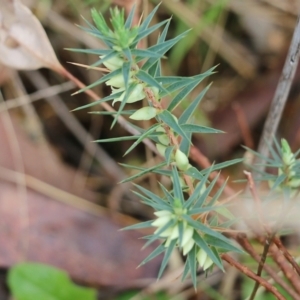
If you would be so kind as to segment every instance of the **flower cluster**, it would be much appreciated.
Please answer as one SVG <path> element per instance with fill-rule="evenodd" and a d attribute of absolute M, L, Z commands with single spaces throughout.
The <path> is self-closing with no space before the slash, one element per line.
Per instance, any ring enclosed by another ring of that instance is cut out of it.
<path fill-rule="evenodd" d="M 300 188 L 300 177 L 299 179 L 300 171 L 300 160 L 295 158 L 298 156 L 292 152 L 290 147 L 288 143 L 285 139 L 281 139 L 281 148 L 277 147 L 280 155 L 278 159 L 273 152 L 273 159 L 270 158 L 269 161 L 274 161 L 274 166 L 276 162 L 278 170 L 278 175 L 268 181 L 271 188 L 277 190 L 275 191 L 279 191 L 286 190 L 284 191 L 290 190 L 291 197 L 297 193 L 296 189 Z"/>
<path fill-rule="evenodd" d="M 196 257 L 200 267 L 206 270 L 213 264 L 213 262 L 204 250 L 196 246 L 194 238 L 193 239 L 195 229 L 192 226 L 188 225 L 186 221 L 181 219 L 182 214 L 184 214 L 188 211 L 185 209 L 177 209 L 176 213 L 166 210 L 158 211 L 154 213 L 158 218 L 151 225 L 157 228 L 154 234 L 158 233 L 161 238 L 165 239 L 164 246 L 167 247 L 169 246 L 172 240 L 177 240 L 177 244 L 182 250 L 183 255 L 185 256 L 192 250 L 195 245 L 196 249 Z M 182 238 L 179 242 L 179 236 L 180 226 L 183 228 Z M 173 224 L 165 229 L 166 225 L 171 222 Z M 175 223 L 171 221 L 175 221 Z"/>
<path fill-rule="evenodd" d="M 281 143 L 282 145 L 282 159 L 284 164 L 282 168 L 279 169 L 279 175 L 280 175 L 284 173 L 287 175 L 286 185 L 292 188 L 298 188 L 300 187 L 300 183 L 299 174 L 296 173 L 298 172 L 299 173 L 299 166 L 300 161 L 296 159 L 295 155 L 291 150 L 289 145 L 285 139 L 282 139 Z"/>

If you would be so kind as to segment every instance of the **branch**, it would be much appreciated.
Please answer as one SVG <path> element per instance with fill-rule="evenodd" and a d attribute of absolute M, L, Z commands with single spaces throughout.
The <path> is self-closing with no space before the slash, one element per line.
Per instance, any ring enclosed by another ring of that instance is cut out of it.
<path fill-rule="evenodd" d="M 222 259 L 240 271 L 248 277 L 259 283 L 261 286 L 265 287 L 265 289 L 271 293 L 279 300 L 286 300 L 284 296 L 281 294 L 279 292 L 276 288 L 267 281 L 254 273 L 248 268 L 247 267 L 242 265 L 226 254 L 222 254 L 221 257 Z"/>
<path fill-rule="evenodd" d="M 265 264 L 264 266 L 264 270 L 269 274 L 272 279 L 284 289 L 286 290 L 286 291 L 293 299 L 298 300 L 300 299 L 300 295 L 293 290 L 277 273 L 275 270 L 274 270 L 269 266 Z M 256 260 L 259 264 L 261 260 L 261 259 L 259 255 L 257 254 L 252 246 L 248 240 L 246 234 L 240 233 L 238 233 L 235 237 L 236 241 L 240 244 L 245 251 L 250 254 L 252 258 Z"/>
<path fill-rule="evenodd" d="M 267 143 L 268 142 L 271 144 L 277 130 L 278 125 L 281 118 L 282 113 L 289 94 L 290 88 L 295 74 L 299 59 L 300 41 L 300 18 L 298 17 L 293 36 L 283 70 L 275 94 L 273 98 L 268 116 L 264 127 L 262 136 L 259 143 L 258 152 L 262 155 L 267 157 L 269 153 L 269 149 Z M 256 162 L 260 171 L 264 171 L 264 166 L 261 158 L 257 158 Z"/>
<path fill-rule="evenodd" d="M 300 277 L 300 268 L 299 266 L 292 256 L 284 246 L 281 241 L 277 236 L 274 240 L 274 242 L 278 248 L 283 254 L 285 257 L 290 263 L 294 268 L 295 270 L 298 274 Z"/>

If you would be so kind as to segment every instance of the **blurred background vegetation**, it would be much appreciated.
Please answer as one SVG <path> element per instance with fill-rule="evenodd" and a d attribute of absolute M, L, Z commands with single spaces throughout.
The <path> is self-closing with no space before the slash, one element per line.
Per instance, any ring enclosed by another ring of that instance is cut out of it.
<path fill-rule="evenodd" d="M 162 0 L 155 23 L 172 16 L 170 38 L 190 28 L 188 36 L 169 52 L 163 63 L 163 73 L 169 75 L 192 76 L 205 71 L 217 64 L 217 73 L 193 90 L 194 96 L 209 83 L 213 84 L 198 110 L 195 121 L 199 124 L 206 125 L 225 131 L 225 134 L 194 136 L 194 143 L 209 160 L 218 162 L 245 155 L 241 145 L 256 148 L 270 103 L 280 76 L 300 6 L 300 0 L 283 1 L 279 0 Z M 13 118 L 34 144 L 46 140 L 47 145 L 74 171 L 70 177 L 68 186 L 63 188 L 103 207 L 100 216 L 121 227 L 137 219 L 144 220 L 152 217 L 152 212 L 145 209 L 129 191 L 131 187 L 116 185 L 128 170 L 122 169 L 117 163 L 154 165 L 156 159 L 150 151 L 141 146 L 126 157 L 121 157 L 131 143 L 92 144 L 90 140 L 129 135 L 117 125 L 110 131 L 111 117 L 87 113 L 91 110 L 69 111 L 88 103 L 90 99 L 84 94 L 72 96 L 75 86 L 51 71 L 44 69 L 11 75 L 12 71 L 0 65 L 0 82 L 5 100 Z M 93 6 L 107 16 L 110 7 L 116 5 L 124 7 L 127 13 L 135 2 L 139 13 L 146 15 L 159 2 L 147 0 L 64 0 L 24 0 L 43 25 L 60 62 L 75 76 L 87 84 L 96 81 L 102 74 L 94 70 L 87 70 L 69 63 L 73 62 L 89 65 L 98 60 L 97 56 L 66 51 L 65 48 L 103 48 L 101 41 L 89 36 L 76 25 L 86 26 L 83 17 L 90 21 L 90 10 Z M 135 292 L 123 292 L 129 289 L 139 290 L 134 299 L 241 299 L 249 281 L 241 281 L 236 271 L 228 269 L 226 276 L 217 270 L 205 280 L 203 273 L 198 293 L 195 293 L 189 282 L 182 284 L 173 281 L 183 264 L 179 255 L 174 255 L 165 277 L 158 284 L 154 279 L 157 265 L 153 266 L 150 273 L 136 274 L 131 276 L 126 273 L 122 274 L 127 284 L 122 285 L 122 279 L 103 280 L 76 278 L 79 282 L 98 287 L 100 299 L 130 299 Z M 287 139 L 294 150 L 300 147 L 299 81 L 300 73 L 298 69 L 278 134 Z M 243 166 L 237 166 L 225 171 L 224 176 L 231 175 L 230 186 L 238 191 L 242 186 L 231 183 L 233 179 L 241 178 Z M 48 182 L 52 186 L 60 186 L 57 182 L 65 180 L 58 170 Z M 101 98 L 111 92 L 104 84 L 93 89 Z M 156 178 L 151 176 L 139 180 L 156 190 Z M 153 44 L 160 32 L 155 32 L 141 47 Z M 61 265 L 51 258 L 31 257 L 36 260 Z M 113 249 L 117 257 L 122 256 L 126 245 Z M 122 264 L 116 264 L 113 272 L 122 273 Z M 35 152 L 28 153 L 36 170 Z M 179 109 L 183 110 L 190 99 L 186 99 Z M 90 243 L 95 238 L 92 234 L 84 243 Z M 116 228 L 111 228 L 107 231 L 113 235 Z M 131 263 L 130 268 L 135 269 L 138 264 Z M 59 198 L 55 192 L 50 198 Z M 82 234 L 89 236 L 88 228 Z M 82 205 L 75 201 L 74 208 Z M 22 101 L 13 99 L 23 96 Z M 134 250 L 139 252 L 140 243 Z M 93 107 L 94 112 L 101 107 Z M 141 251 L 139 259 L 145 255 Z M 99 256 L 104 255 L 99 249 Z M 44 180 L 33 172 L 40 180 Z M 131 281 L 125 279 L 128 275 Z M 137 14 L 135 22 L 139 20 Z"/>

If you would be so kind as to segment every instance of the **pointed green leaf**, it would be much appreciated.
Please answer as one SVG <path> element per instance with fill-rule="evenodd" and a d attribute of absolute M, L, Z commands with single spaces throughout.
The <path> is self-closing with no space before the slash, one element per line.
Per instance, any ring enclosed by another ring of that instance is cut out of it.
<path fill-rule="evenodd" d="M 168 146 L 165 151 L 165 158 L 168 166 L 170 165 L 172 158 L 173 152 L 175 147 L 173 146 Z"/>
<path fill-rule="evenodd" d="M 217 248 L 219 248 L 227 251 L 231 251 L 239 253 L 243 253 L 245 252 L 241 249 L 235 246 L 234 246 L 233 242 L 229 243 L 222 241 L 216 238 L 211 236 L 206 236 L 206 235 L 203 237 L 207 244 L 208 244 Z"/>
<path fill-rule="evenodd" d="M 159 53 L 147 50 L 148 49 L 132 49 L 131 51 L 132 55 L 137 57 L 136 60 L 137 61 L 139 61 L 145 58 L 153 57 L 154 58 L 160 58 L 163 56 L 159 54 Z"/>
<path fill-rule="evenodd" d="M 161 206 L 166 205 L 167 205 L 168 209 L 166 210 L 170 210 L 170 207 L 167 202 L 166 202 L 158 196 L 150 191 L 146 189 L 141 186 L 133 184 L 141 191 L 141 192 L 151 199 L 157 203 L 163 205 Z"/>
<path fill-rule="evenodd" d="M 162 190 L 168 202 L 169 202 L 172 206 L 174 202 L 174 198 L 164 186 L 159 182 L 160 187 Z"/>
<path fill-rule="evenodd" d="M 191 102 L 191 103 L 185 110 L 179 118 L 178 120 L 179 124 L 184 124 L 188 122 L 188 121 L 195 111 L 206 93 L 209 88 L 210 88 L 211 84 L 210 83 L 196 98 L 196 99 Z"/>
<path fill-rule="evenodd" d="M 94 87 L 108 80 L 117 75 L 121 74 L 121 69 L 117 69 L 105 75 L 101 78 L 95 82 L 81 89 L 74 94 L 76 94 L 81 93 Z"/>
<path fill-rule="evenodd" d="M 234 159 L 226 161 L 222 163 L 214 164 L 212 168 L 213 169 L 207 168 L 201 171 L 203 173 L 201 174 L 206 174 L 206 172 L 212 172 L 218 170 L 220 170 L 227 167 L 244 161 L 244 159 L 242 158 L 240 159 Z"/>
<path fill-rule="evenodd" d="M 201 197 L 200 192 L 203 188 L 204 184 L 205 186 L 207 182 L 210 174 L 208 171 L 205 177 L 202 177 L 201 181 L 198 183 L 194 191 L 187 200 L 184 204 L 185 209 L 186 208 L 193 207 L 195 204 L 197 199 Z"/>
<path fill-rule="evenodd" d="M 133 143 L 131 147 L 125 152 L 124 156 L 128 154 L 131 151 L 141 142 L 157 129 L 157 128 L 161 125 L 157 123 L 153 125 L 140 136 L 138 137 L 137 141 Z"/>
<path fill-rule="evenodd" d="M 105 139 L 101 139 L 93 141 L 94 142 L 100 143 L 115 142 L 131 140 L 133 140 L 137 139 L 141 136 L 125 136 L 121 137 L 111 138 Z"/>
<path fill-rule="evenodd" d="M 145 258 L 139 266 L 141 266 L 145 264 L 153 259 L 165 251 L 166 249 L 162 243 L 161 245 L 160 245 L 149 255 Z"/>
<path fill-rule="evenodd" d="M 163 91 L 167 92 L 164 87 L 151 76 L 146 72 L 140 69 L 136 75 L 137 78 L 144 82 L 150 87 L 155 87 L 162 91 Z"/>
<path fill-rule="evenodd" d="M 184 204 L 184 200 L 183 193 L 180 182 L 180 179 L 177 168 L 174 166 L 172 166 L 173 182 L 173 184 L 174 198 L 180 200 L 180 201 L 182 205 Z"/>
<path fill-rule="evenodd" d="M 179 105 L 181 101 L 183 101 L 188 94 L 200 83 L 197 81 L 193 81 L 193 82 L 189 84 L 180 91 L 171 101 L 167 108 L 168 111 L 172 111 L 173 110 Z"/>
<path fill-rule="evenodd" d="M 203 238 L 195 231 L 194 234 L 193 239 L 194 237 L 195 242 L 200 248 L 204 250 L 212 261 L 223 271 L 224 271 L 224 268 L 222 264 L 211 249 L 207 244 Z"/>
<path fill-rule="evenodd" d="M 144 20 L 140 26 L 139 25 L 139 30 L 143 31 L 148 27 L 152 20 L 154 16 L 160 5 L 159 3 L 150 13 Z"/>
<path fill-rule="evenodd" d="M 196 252 L 196 247 L 194 246 L 190 252 L 188 254 L 188 258 L 190 271 L 193 284 L 195 290 L 197 287 L 197 270 L 196 265 L 197 267 Z"/>
<path fill-rule="evenodd" d="M 230 240 L 228 239 L 220 233 L 210 228 L 203 224 L 198 221 L 194 220 L 189 216 L 185 215 L 182 216 L 191 226 L 207 235 L 215 237 L 225 242 L 230 243 Z"/>
<path fill-rule="evenodd" d="M 187 139 L 188 141 L 188 138 L 184 131 L 183 130 L 180 126 L 176 121 L 173 116 L 168 110 L 165 110 L 158 114 L 158 117 L 166 124 L 171 128 L 172 128 L 174 132 L 175 132 L 181 136 Z"/>
<path fill-rule="evenodd" d="M 74 110 L 71 111 L 76 111 L 88 108 L 93 106 L 98 105 L 104 102 L 106 102 L 112 100 L 121 96 L 123 92 L 116 92 L 118 93 L 111 94 L 101 99 L 90 103 L 79 107 L 74 109 Z"/>
<path fill-rule="evenodd" d="M 128 89 L 129 80 L 131 67 L 131 63 L 129 62 L 125 62 L 124 64 L 123 62 L 122 68 L 122 72 L 124 80 L 125 85 L 125 89 Z"/>
<path fill-rule="evenodd" d="M 169 22 L 169 20 L 166 20 L 162 21 L 152 26 L 151 27 L 144 30 L 139 30 L 139 31 L 136 37 L 134 42 L 137 42 L 142 39 L 149 35 L 156 30 L 168 22 Z"/>
<path fill-rule="evenodd" d="M 139 223 L 125 227 L 121 229 L 121 231 L 126 230 L 133 230 L 147 228 L 152 227 L 153 220 L 149 220 L 149 221 Z"/>
<path fill-rule="evenodd" d="M 136 7 L 136 5 L 134 4 L 128 16 L 124 25 L 124 26 L 126 29 L 130 29 L 131 28 L 135 13 Z"/>
<path fill-rule="evenodd" d="M 97 56 L 103 55 L 107 55 L 111 53 L 113 51 L 109 49 L 89 49 L 73 48 L 65 48 L 65 50 L 73 52 L 81 53 L 92 54 L 99 55 Z"/>
<path fill-rule="evenodd" d="M 183 137 L 180 143 L 180 148 L 179 148 L 188 158 L 189 156 L 191 144 L 191 141 L 192 133 L 190 132 L 186 132 L 187 139 Z"/>
<path fill-rule="evenodd" d="M 200 180 L 200 181 L 204 179 L 203 178 L 205 174 L 204 174 L 194 167 L 189 167 L 191 168 L 187 168 L 189 169 L 185 171 L 185 174 L 190 176 L 195 179 Z"/>
<path fill-rule="evenodd" d="M 161 265 L 158 276 L 158 280 L 162 275 L 162 274 L 166 267 L 173 251 L 176 245 L 177 241 L 176 239 L 174 240 L 172 240 L 170 244 L 166 249 L 164 257 L 162 262 Z"/>
<path fill-rule="evenodd" d="M 183 124 L 181 125 L 182 129 L 186 132 L 199 133 L 224 133 L 223 131 L 216 129 L 204 126 L 193 124 Z"/>
<path fill-rule="evenodd" d="M 182 275 L 182 279 L 180 280 L 184 281 L 189 273 L 190 269 L 189 261 L 187 260 L 186 260 L 183 273 Z"/>
<path fill-rule="evenodd" d="M 144 170 L 141 172 L 132 176 L 127 178 L 127 179 L 121 181 L 121 183 L 123 183 L 131 181 L 135 179 L 148 173 L 154 172 L 157 169 L 159 169 L 165 166 L 166 166 L 166 162 L 163 162 L 157 165 Z"/>

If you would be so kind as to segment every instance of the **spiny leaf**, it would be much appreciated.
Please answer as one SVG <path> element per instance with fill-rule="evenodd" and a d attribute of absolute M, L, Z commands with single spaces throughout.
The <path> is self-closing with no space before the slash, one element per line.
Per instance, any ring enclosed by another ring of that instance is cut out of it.
<path fill-rule="evenodd" d="M 216 129 L 204 126 L 193 124 L 183 124 L 181 125 L 182 129 L 186 132 L 199 133 L 224 133 L 223 131 Z"/>
<path fill-rule="evenodd" d="M 105 102 L 112 100 L 116 98 L 117 98 L 123 94 L 123 90 L 122 92 L 115 93 L 105 97 L 101 99 L 90 103 L 79 107 L 71 111 L 76 111 L 88 108 L 102 103 Z M 115 114 L 118 112 L 112 112 Z"/>
<path fill-rule="evenodd" d="M 163 246 L 165 245 L 160 244 L 162 245 L 160 245 L 149 255 L 145 258 L 139 266 L 141 266 L 145 264 L 153 259 L 165 251 L 167 249 Z"/>
<path fill-rule="evenodd" d="M 172 175 L 173 180 L 173 184 L 174 198 L 180 200 L 180 201 L 182 205 L 184 204 L 184 200 L 183 193 L 180 183 L 180 179 L 177 168 L 174 166 L 172 166 L 172 171 L 173 177 Z"/>
<path fill-rule="evenodd" d="M 156 24 L 151 27 L 144 30 L 139 30 L 139 31 L 136 37 L 134 42 L 137 42 L 142 39 L 149 35 L 156 30 L 168 22 L 170 20 L 165 20 L 163 21 L 162 21 Z"/>
<path fill-rule="evenodd" d="M 203 249 L 214 263 L 223 271 L 224 271 L 224 268 L 222 264 L 219 259 L 218 259 L 214 253 L 210 248 L 202 237 L 195 231 L 194 234 L 193 239 L 194 237 L 195 243 L 201 248 L 199 249 Z"/>
<path fill-rule="evenodd" d="M 125 230 L 131 230 L 140 229 L 152 227 L 153 220 L 148 221 L 144 222 L 143 222 L 128 226 L 121 229 L 122 231 Z"/>
<path fill-rule="evenodd" d="M 173 116 L 168 110 L 164 110 L 163 112 L 159 113 L 158 117 L 166 124 L 171 128 L 173 129 L 173 131 L 180 135 L 188 140 L 188 138 L 186 134 L 181 127 L 175 120 Z"/>
<path fill-rule="evenodd" d="M 197 272 L 196 268 L 197 264 L 196 255 L 196 247 L 194 246 L 190 252 L 188 254 L 188 258 L 187 258 L 189 263 L 189 267 L 191 275 L 194 288 L 196 289 L 197 285 Z"/>
<path fill-rule="evenodd" d="M 158 276 L 158 280 L 162 275 L 162 274 L 166 267 L 173 251 L 175 247 L 177 242 L 176 239 L 174 240 L 172 240 L 170 244 L 166 249 L 164 257 L 162 262 L 161 265 Z"/>
<path fill-rule="evenodd" d="M 122 137 L 111 138 L 105 139 L 99 139 L 92 142 L 102 143 L 113 142 L 125 141 L 138 139 L 141 136 L 124 136 Z"/>
<path fill-rule="evenodd" d="M 128 16 L 124 25 L 124 26 L 126 29 L 130 29 L 131 28 L 134 16 L 135 15 L 136 5 L 134 4 Z"/>
<path fill-rule="evenodd" d="M 133 180 L 139 177 L 144 175 L 145 174 L 156 171 L 156 170 L 161 168 L 165 166 L 166 166 L 166 162 L 163 162 L 155 166 L 151 167 L 147 169 L 145 169 L 141 172 L 132 176 L 131 176 L 127 178 L 120 182 L 123 183 L 128 182 Z"/>
<path fill-rule="evenodd" d="M 112 78 L 117 75 L 121 74 L 122 70 L 121 69 L 117 69 L 105 75 L 101 78 L 93 83 L 81 89 L 73 94 L 73 95 L 81 93 L 94 87 Z"/>
<path fill-rule="evenodd" d="M 149 86 L 152 87 L 156 87 L 160 90 L 166 92 L 168 92 L 160 83 L 146 72 L 140 69 L 136 75 L 137 78 L 144 82 Z"/>
<path fill-rule="evenodd" d="M 152 133 L 160 126 L 159 124 L 155 124 L 153 125 L 148 129 L 140 136 L 139 137 L 136 142 L 134 142 L 130 148 L 125 152 L 124 156 L 128 154 L 131 151 L 141 142 Z"/>

